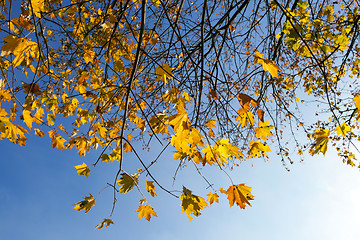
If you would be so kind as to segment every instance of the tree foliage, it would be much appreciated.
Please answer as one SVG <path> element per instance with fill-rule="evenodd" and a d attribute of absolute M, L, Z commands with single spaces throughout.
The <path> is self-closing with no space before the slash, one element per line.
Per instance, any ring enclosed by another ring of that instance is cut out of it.
<path fill-rule="evenodd" d="M 148 220 L 157 215 L 142 190 L 155 199 L 160 189 L 179 199 L 182 211 L 191 219 L 209 205 L 203 197 L 195 195 L 187 188 L 175 190 L 158 180 L 151 170 L 165 152 L 173 152 L 173 159 L 178 161 L 179 168 L 190 164 L 195 166 L 196 171 L 212 189 L 207 196 L 210 205 L 219 201 L 219 192 L 227 195 L 230 206 L 237 205 L 241 208 L 251 205 L 249 201 L 254 199 L 249 186 L 230 181 L 228 189 L 215 188 L 212 181 L 202 174 L 202 169 L 212 167 L 224 173 L 250 158 L 267 158 L 270 151 L 278 155 L 286 168 L 298 154 L 301 160 L 306 150 L 311 155 L 326 153 L 329 145 L 334 145 L 343 161 L 352 166 L 359 165 L 353 152 L 358 150 L 355 143 L 358 139 L 360 99 L 358 80 L 360 76 L 359 21 L 359 7 L 356 1 L 336 1 L 220 0 L 189 1 L 181 0 L 25 0 L 21 2 L 2 0 L 0 16 L 1 31 L 0 128 L 0 138 L 24 146 L 30 133 L 41 137 L 48 135 L 53 147 L 62 150 L 75 148 L 80 156 L 97 149 L 98 159 L 86 159 L 86 163 L 75 166 L 78 175 L 89 177 L 99 164 L 117 163 L 113 182 L 106 185 L 114 191 L 113 212 L 118 195 L 137 189 L 140 194 L 139 217 Z M 156 159 L 142 159 L 140 151 L 159 143 L 163 149 Z M 74 209 L 88 211 L 96 204 L 92 194 L 83 201 L 76 203 Z M 135 174 L 122 166 L 130 157 L 138 159 Z M 99 229 L 114 223 L 110 218 L 106 218 L 95 228 Z"/>

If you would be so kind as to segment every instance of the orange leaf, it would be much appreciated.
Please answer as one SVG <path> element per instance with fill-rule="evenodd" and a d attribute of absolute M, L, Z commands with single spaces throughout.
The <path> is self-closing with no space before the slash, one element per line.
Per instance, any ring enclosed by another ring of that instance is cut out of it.
<path fill-rule="evenodd" d="M 153 181 L 146 181 L 146 189 L 153 197 L 158 194 L 156 193 L 155 189 L 155 186 L 153 185 Z"/>
<path fill-rule="evenodd" d="M 226 192 L 222 189 L 220 189 L 221 192 L 228 195 L 227 199 L 228 198 L 230 206 L 231 207 L 236 203 L 240 208 L 245 209 L 247 203 L 247 205 L 251 206 L 251 205 L 248 200 L 253 200 L 254 196 L 251 193 L 251 187 L 245 186 L 245 184 L 240 184 L 238 185 L 233 185 L 228 188 Z"/>

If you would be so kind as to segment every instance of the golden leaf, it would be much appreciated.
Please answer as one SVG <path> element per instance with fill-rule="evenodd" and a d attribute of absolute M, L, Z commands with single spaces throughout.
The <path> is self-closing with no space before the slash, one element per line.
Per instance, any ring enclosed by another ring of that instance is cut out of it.
<path fill-rule="evenodd" d="M 84 175 L 85 176 L 88 178 L 90 171 L 90 170 L 84 162 L 82 165 L 73 166 L 77 169 L 77 172 L 78 176 Z"/>
<path fill-rule="evenodd" d="M 103 219 L 103 221 L 96 226 L 95 229 L 99 230 L 100 229 L 104 227 L 104 224 L 106 228 L 107 227 L 111 225 L 109 224 L 114 224 L 114 222 L 110 219 Z"/>
<path fill-rule="evenodd" d="M 57 138 L 52 138 L 52 147 L 55 148 L 55 147 L 60 150 L 61 150 L 65 149 L 64 144 L 67 141 L 60 136 L 55 137 Z"/>
<path fill-rule="evenodd" d="M 276 65 L 274 61 L 264 59 L 262 56 L 264 55 L 257 52 L 256 51 L 254 58 L 254 63 L 258 63 L 262 64 L 264 71 L 269 71 L 271 75 L 272 76 L 278 78 L 278 76 L 277 71 L 281 71 L 281 69 Z"/>
<path fill-rule="evenodd" d="M 135 174 L 130 175 L 126 173 L 122 173 L 120 179 L 116 181 L 121 186 L 119 189 L 119 193 L 126 193 L 133 189 L 134 186 L 138 184 L 138 180 L 139 174 L 137 173 L 133 173 Z"/>
<path fill-rule="evenodd" d="M 95 204 L 95 200 L 91 194 L 90 195 L 89 197 L 84 197 L 85 200 L 78 202 L 72 205 L 75 205 L 74 209 L 78 211 L 79 211 L 84 209 L 86 214 Z"/>
<path fill-rule="evenodd" d="M 192 194 L 192 191 L 189 190 L 184 187 L 183 188 L 183 194 L 182 194 L 179 199 L 183 202 L 181 204 L 182 208 L 181 210 L 186 213 L 188 218 L 191 220 L 192 220 L 192 216 L 191 218 L 190 214 L 197 216 L 201 215 L 200 210 L 201 210 L 207 207 L 207 203 L 206 202 L 203 198 Z"/>
<path fill-rule="evenodd" d="M 153 196 L 151 197 L 156 197 L 154 196 L 158 194 L 156 192 L 155 190 L 155 186 L 153 185 L 153 181 L 146 181 L 146 190 Z"/>
<path fill-rule="evenodd" d="M 172 79 L 174 75 L 173 76 L 172 69 L 169 65 L 169 63 L 165 63 L 165 64 L 160 65 L 156 67 L 155 72 L 156 76 L 155 79 L 156 81 L 163 80 L 164 84 L 168 83 L 167 82 L 167 78 L 168 78 Z"/>
<path fill-rule="evenodd" d="M 208 196 L 207 199 L 208 202 L 209 200 L 210 205 L 214 203 L 212 202 L 216 202 L 219 203 L 219 201 L 218 197 L 219 197 L 217 193 L 213 193 L 211 192 L 206 196 Z"/>
<path fill-rule="evenodd" d="M 253 200 L 254 196 L 251 193 L 251 187 L 245 186 L 245 184 L 240 184 L 238 185 L 233 185 L 228 188 L 227 191 L 224 191 L 221 187 L 220 191 L 223 193 L 228 195 L 227 199 L 228 198 L 230 206 L 231 207 L 236 203 L 240 208 L 245 209 L 246 205 L 252 206 L 251 205 L 248 200 Z"/>
<path fill-rule="evenodd" d="M 345 123 L 343 123 L 339 126 L 335 127 L 335 129 L 337 133 L 337 135 L 340 135 L 345 136 L 347 132 L 349 132 L 351 128 L 350 127 L 350 126 Z"/>
<path fill-rule="evenodd" d="M 157 217 L 157 214 L 156 213 L 150 205 L 140 205 L 138 209 L 135 211 L 139 213 L 138 216 L 140 220 L 143 216 L 146 220 L 150 221 L 151 217 L 152 214 L 153 216 Z"/>
<path fill-rule="evenodd" d="M 325 156 L 325 154 L 327 150 L 327 144 L 329 140 L 330 130 L 328 129 L 315 129 L 315 133 L 311 137 L 315 139 L 315 141 L 312 145 L 309 150 L 309 153 L 312 155 L 319 154 L 317 153 L 322 152 Z"/>

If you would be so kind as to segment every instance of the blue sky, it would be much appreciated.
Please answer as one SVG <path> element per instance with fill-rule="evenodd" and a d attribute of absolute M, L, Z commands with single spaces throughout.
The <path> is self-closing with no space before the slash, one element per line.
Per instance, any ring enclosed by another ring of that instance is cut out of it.
<path fill-rule="evenodd" d="M 238 239 L 242 238 L 261 239 L 358 239 L 357 221 L 360 214 L 360 174 L 358 169 L 345 166 L 330 149 L 325 157 L 308 158 L 302 163 L 296 162 L 290 166 L 291 171 L 287 172 L 278 158 L 273 156 L 266 162 L 262 159 L 249 160 L 233 171 L 229 171 L 235 183 L 245 183 L 253 188 L 252 192 L 255 197 L 251 207 L 242 210 L 235 206 L 230 209 L 225 195 L 220 196 L 220 204 L 215 204 L 203 210 L 201 216 L 189 221 L 185 214 L 181 212 L 180 201 L 157 189 L 158 195 L 155 199 L 148 195 L 148 200 L 159 216 L 153 217 L 150 223 L 143 219 L 139 220 L 135 211 L 138 206 L 139 194 L 134 190 L 120 197 L 113 216 L 114 225 L 100 230 L 94 230 L 95 226 L 110 214 L 112 202 L 112 191 L 108 188 L 97 198 L 95 207 L 86 214 L 74 210 L 72 205 L 90 193 L 95 196 L 107 183 L 112 181 L 117 165 L 107 164 L 100 165 L 90 173 L 89 179 L 77 176 L 74 166 L 80 164 L 84 161 L 89 164 L 97 158 L 97 152 L 91 153 L 84 157 L 78 157 L 76 152 L 53 150 L 48 139 L 31 138 L 25 147 L 19 147 L 6 140 L 0 142 L 2 165 L 0 169 L 0 216 L 2 220 L 0 227 L 0 239 L 112 239 L 131 237 L 133 239 L 200 239 Z M 190 167 L 180 171 L 175 187 L 178 188 L 183 184 L 198 194 L 206 194 L 208 190 L 202 191 L 204 183 Z M 175 162 L 169 154 L 159 160 L 159 166 L 152 171 L 164 184 L 171 187 L 171 177 L 176 166 Z M 230 186 L 225 174 L 205 170 L 205 174 L 216 183 L 216 188 Z M 142 151 L 142 156 L 153 158 L 151 154 Z M 129 165 L 133 159 L 128 157 Z"/>

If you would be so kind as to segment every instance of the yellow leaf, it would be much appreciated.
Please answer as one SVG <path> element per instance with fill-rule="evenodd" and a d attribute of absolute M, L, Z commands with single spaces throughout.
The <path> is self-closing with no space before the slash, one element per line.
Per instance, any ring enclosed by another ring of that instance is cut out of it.
<path fill-rule="evenodd" d="M 114 222 L 110 219 L 103 219 L 103 221 L 96 226 L 95 229 L 99 229 L 98 230 L 102 228 L 103 228 L 104 224 L 105 226 L 106 227 L 110 226 L 110 224 L 114 224 Z"/>
<path fill-rule="evenodd" d="M 218 203 L 219 201 L 218 197 L 219 197 L 217 193 L 213 193 L 211 192 L 206 196 L 208 196 L 207 199 L 208 202 L 209 200 L 210 206 L 213 202 L 217 202 Z"/>
<path fill-rule="evenodd" d="M 265 152 L 269 152 L 271 151 L 268 145 L 263 143 L 259 141 L 251 141 L 249 144 L 249 157 L 257 157 L 262 156 L 267 153 Z"/>
<path fill-rule="evenodd" d="M 329 140 L 330 130 L 328 129 L 315 129 L 315 133 L 312 135 L 312 139 L 313 137 L 315 141 L 312 145 L 309 150 L 309 153 L 312 155 L 319 154 L 317 153 L 322 152 L 325 156 L 325 154 L 327 150 L 327 144 Z"/>
<path fill-rule="evenodd" d="M 64 144 L 67 141 L 60 136 L 55 137 L 57 138 L 52 138 L 52 147 L 55 148 L 55 147 L 60 150 L 61 150 L 65 149 Z"/>
<path fill-rule="evenodd" d="M 272 130 L 273 126 L 269 126 L 270 122 L 271 121 L 267 121 L 263 122 L 259 122 L 259 127 L 256 127 L 255 129 L 255 133 L 256 137 L 262 139 L 260 140 L 266 141 L 268 136 L 273 136 L 273 135 L 270 130 L 271 128 Z"/>
<path fill-rule="evenodd" d="M 122 186 L 119 189 L 119 193 L 126 193 L 133 189 L 134 186 L 138 184 L 138 180 L 139 174 L 137 173 L 133 173 L 135 174 L 130 175 L 126 173 L 122 173 L 121 176 L 121 177 L 117 182 L 117 183 Z"/>
<path fill-rule="evenodd" d="M 6 44 L 2 46 L 2 51 L 1 56 L 5 56 L 5 57 L 11 54 L 13 54 L 17 57 L 13 60 L 12 64 L 16 67 L 20 65 L 27 55 L 29 57 L 27 58 L 32 57 L 36 59 L 38 58 L 39 52 L 37 43 L 33 42 L 32 41 L 25 38 L 19 38 L 15 36 L 11 35 L 9 35 L 3 39 Z"/>
<path fill-rule="evenodd" d="M 350 130 L 350 126 L 345 123 L 343 123 L 339 126 L 335 127 L 335 129 L 337 133 L 337 135 L 340 135 L 345 136 L 347 132 L 351 131 Z"/>
<path fill-rule="evenodd" d="M 96 53 L 91 50 L 87 50 L 85 53 L 83 58 L 84 58 L 86 64 L 90 63 L 88 62 L 92 63 L 94 62 L 95 54 Z"/>
<path fill-rule="evenodd" d="M 82 165 L 73 166 L 77 169 L 77 172 L 78 176 L 84 175 L 84 176 L 88 177 L 90 172 L 90 170 L 84 162 Z"/>
<path fill-rule="evenodd" d="M 192 216 L 191 218 L 190 214 L 197 216 L 201 215 L 200 210 L 201 210 L 207 207 L 207 203 L 206 202 L 203 198 L 192 194 L 192 191 L 189 190 L 184 187 L 183 188 L 183 194 L 182 194 L 179 199 L 183 202 L 181 204 L 182 208 L 181 210 L 186 213 L 188 218 L 191 220 L 192 220 Z"/>
<path fill-rule="evenodd" d="M 220 189 L 221 192 L 228 195 L 227 199 L 228 198 L 230 206 L 231 207 L 236 203 L 241 209 L 245 209 L 247 203 L 247 205 L 251 206 L 251 205 L 248 200 L 253 200 L 254 196 L 251 193 L 251 187 L 245 186 L 245 184 L 240 184 L 238 185 L 233 185 L 228 188 L 226 192 L 222 189 Z"/>
<path fill-rule="evenodd" d="M 140 205 L 138 209 L 135 211 L 139 213 L 138 216 L 140 220 L 143 216 L 146 220 L 150 221 L 151 215 L 156 216 L 157 218 L 157 214 L 156 213 L 150 205 Z"/>
<path fill-rule="evenodd" d="M 30 10 L 32 10 L 32 11 L 36 16 L 40 18 L 41 16 L 40 12 L 44 12 L 45 10 L 44 6 L 45 8 L 44 0 L 30 0 L 31 4 L 30 5 Z"/>
<path fill-rule="evenodd" d="M 29 128 L 30 129 L 32 128 L 32 124 L 35 120 L 33 116 L 31 116 L 31 111 L 24 109 L 23 112 L 23 117 L 24 121 Z"/>
<path fill-rule="evenodd" d="M 276 65 L 274 61 L 264 59 L 262 56 L 264 54 L 260 54 L 259 52 L 256 52 L 254 58 L 254 63 L 258 63 L 262 64 L 264 71 L 269 71 L 271 75 L 272 76 L 278 78 L 278 76 L 277 71 L 281 71 L 279 67 Z"/>
<path fill-rule="evenodd" d="M 356 95 L 353 99 L 353 103 L 354 102 L 357 109 L 360 110 L 360 94 Z"/>
<path fill-rule="evenodd" d="M 36 135 L 40 137 L 44 136 L 44 132 L 39 129 L 35 128 L 34 130 Z"/>
<path fill-rule="evenodd" d="M 167 78 L 168 78 L 172 79 L 173 77 L 172 69 L 169 65 L 169 63 L 165 63 L 165 64 L 160 65 L 156 67 L 155 72 L 156 76 L 155 79 L 156 81 L 163 80 L 164 84 L 168 83 L 167 82 Z"/>
<path fill-rule="evenodd" d="M 254 124 L 254 114 L 252 112 L 248 111 L 247 111 L 243 108 L 241 108 L 237 111 L 238 115 L 235 119 L 237 121 L 239 121 L 238 125 L 243 127 L 247 127 L 248 125 L 253 126 Z"/>
<path fill-rule="evenodd" d="M 156 193 L 155 189 L 155 186 L 153 185 L 153 181 L 146 181 L 146 189 L 153 197 L 158 194 Z"/>
<path fill-rule="evenodd" d="M 84 197 L 85 200 L 78 202 L 72 205 L 75 205 L 74 209 L 78 211 L 79 211 L 84 209 L 86 214 L 95 204 L 95 200 L 91 194 L 90 195 L 89 197 Z"/>

